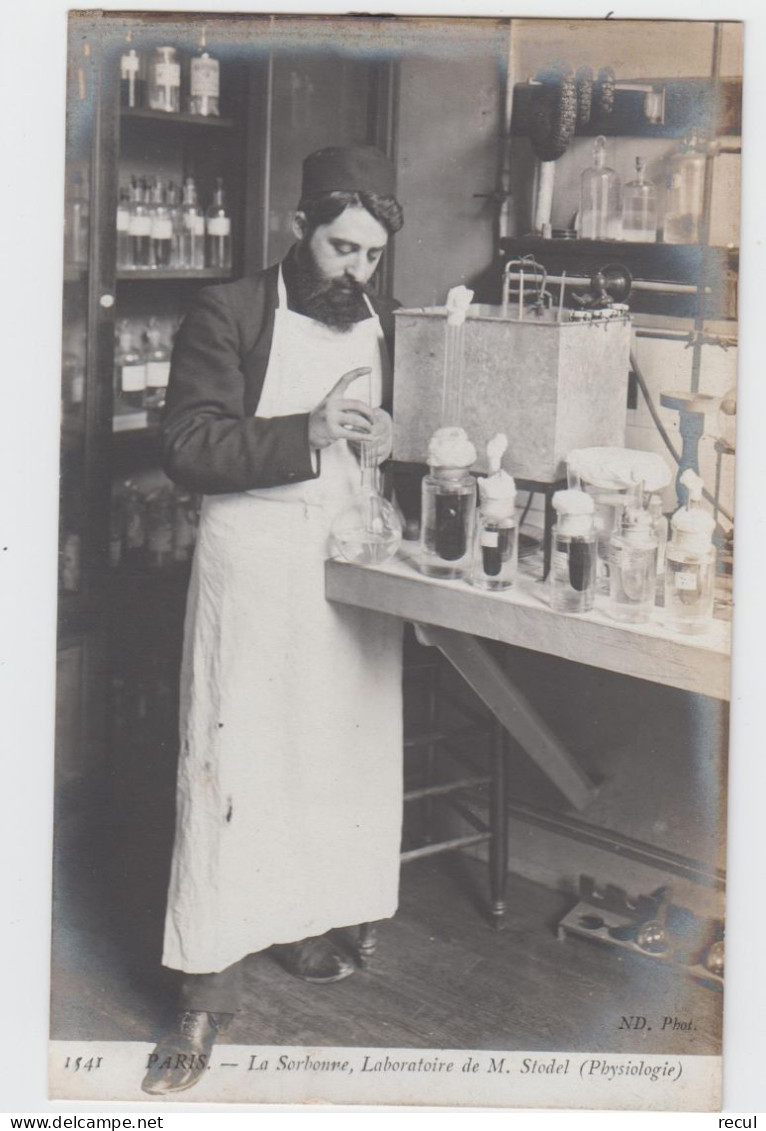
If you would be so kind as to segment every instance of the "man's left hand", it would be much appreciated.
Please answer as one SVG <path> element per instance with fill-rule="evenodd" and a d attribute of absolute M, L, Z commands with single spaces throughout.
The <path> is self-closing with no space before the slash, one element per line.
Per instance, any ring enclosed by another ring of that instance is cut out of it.
<path fill-rule="evenodd" d="M 393 428 L 391 416 L 382 408 L 373 408 L 372 413 L 372 427 L 368 438 L 362 441 L 355 442 L 351 445 L 361 460 L 362 448 L 368 450 L 370 461 L 374 466 L 378 466 L 391 456 L 393 440 Z"/>

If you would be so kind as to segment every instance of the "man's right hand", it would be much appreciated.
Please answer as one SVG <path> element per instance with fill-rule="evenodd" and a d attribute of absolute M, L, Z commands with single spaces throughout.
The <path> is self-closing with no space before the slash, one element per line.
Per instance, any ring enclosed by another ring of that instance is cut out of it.
<path fill-rule="evenodd" d="M 368 437 L 373 427 L 373 409 L 364 402 L 344 397 L 348 387 L 358 378 L 371 372 L 370 367 L 360 367 L 345 373 L 336 384 L 309 415 L 309 444 L 314 449 L 325 448 L 337 440 L 361 440 Z"/>

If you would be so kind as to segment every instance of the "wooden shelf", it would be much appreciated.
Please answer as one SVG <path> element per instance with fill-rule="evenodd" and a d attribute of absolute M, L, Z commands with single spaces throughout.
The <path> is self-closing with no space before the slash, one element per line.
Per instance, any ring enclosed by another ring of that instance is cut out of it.
<path fill-rule="evenodd" d="M 178 112 L 174 113 L 145 109 L 132 109 L 122 108 L 120 112 L 121 121 L 161 122 L 194 127 L 211 128 L 222 130 L 232 130 L 236 124 L 233 119 L 226 117 L 201 116 Z"/>
<path fill-rule="evenodd" d="M 134 269 L 121 269 L 116 272 L 116 278 L 118 282 L 150 281 L 157 282 L 164 281 L 228 280 L 233 278 L 233 272 L 222 272 L 215 268 L 193 269 L 170 269 L 136 268 Z"/>

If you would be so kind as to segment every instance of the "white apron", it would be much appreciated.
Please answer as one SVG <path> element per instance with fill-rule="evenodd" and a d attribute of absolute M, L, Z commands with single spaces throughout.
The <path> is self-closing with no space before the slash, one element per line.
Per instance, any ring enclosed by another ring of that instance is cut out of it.
<path fill-rule="evenodd" d="M 181 734 L 175 839 L 165 929 L 163 964 L 192 974 L 219 971 L 252 952 L 344 926 L 391 917 L 397 907 L 402 805 L 401 625 L 394 618 L 328 603 L 323 592 L 330 522 L 360 484 L 359 465 L 344 440 L 322 450 L 320 478 L 302 483 L 204 499 L 188 599 L 181 681 Z M 257 415 L 265 417 L 309 412 L 352 367 L 371 366 L 374 404 L 379 404 L 386 350 L 378 318 L 373 315 L 343 334 L 289 310 L 280 269 L 272 347 Z M 368 378 L 361 378 L 346 395 L 366 399 Z"/>

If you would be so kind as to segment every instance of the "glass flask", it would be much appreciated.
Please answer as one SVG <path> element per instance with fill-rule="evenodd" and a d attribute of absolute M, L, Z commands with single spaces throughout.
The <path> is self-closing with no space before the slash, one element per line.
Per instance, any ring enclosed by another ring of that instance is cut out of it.
<path fill-rule="evenodd" d="M 148 85 L 147 92 L 149 109 L 168 112 L 180 112 L 181 71 L 179 62 L 177 61 L 175 48 L 168 46 L 156 47 L 149 64 Z"/>
<path fill-rule="evenodd" d="M 689 504 L 675 513 L 671 520 L 671 539 L 667 546 L 665 577 L 665 614 L 667 626 L 675 631 L 687 634 L 697 634 L 707 632 L 712 620 L 713 610 L 716 552 L 712 539 L 715 526 L 714 518 L 702 508 L 698 500 L 690 493 Z"/>
<path fill-rule="evenodd" d="M 656 242 L 658 217 L 657 192 L 654 183 L 644 177 L 645 159 L 637 156 L 635 162 L 637 173 L 637 179 L 626 184 L 623 190 L 622 231 L 624 240 L 632 242 Z"/>
<path fill-rule="evenodd" d="M 513 479 L 505 473 L 500 472 L 508 484 L 508 491 L 501 497 L 491 497 L 492 483 L 500 477 L 495 475 L 479 480 L 479 509 L 476 520 L 473 567 L 470 580 L 474 586 L 488 590 L 508 589 L 513 583 L 518 567 L 518 532 L 515 511 L 515 485 Z"/>
<path fill-rule="evenodd" d="M 376 466 L 369 464 L 366 446 L 361 447 L 362 468 L 360 489 L 353 497 L 351 501 L 333 520 L 330 531 L 331 545 L 344 559 L 354 564 L 367 565 L 377 565 L 385 563 L 394 557 L 402 542 L 402 528 L 400 519 L 393 505 L 381 495 L 378 489 L 378 471 Z"/>
<path fill-rule="evenodd" d="M 609 612 L 612 619 L 632 623 L 645 623 L 650 619 L 655 603 L 658 542 L 653 529 L 652 516 L 642 506 L 628 506 L 622 515 L 619 532 L 614 533 L 610 542 L 610 593 Z"/>
<path fill-rule="evenodd" d="M 581 179 L 579 224 L 579 237 L 586 239 L 620 239 L 622 233 L 620 187 L 619 178 L 614 170 L 605 165 L 605 154 L 606 138 L 600 135 L 594 140 L 594 164 L 584 170 Z"/>
<path fill-rule="evenodd" d="M 422 481 L 422 512 L 420 558 L 420 569 L 427 576 L 451 579 L 464 578 L 472 567 L 474 526 L 476 503 L 476 482 L 467 467 L 432 467 Z"/>
<path fill-rule="evenodd" d="M 670 244 L 698 243 L 700 236 L 699 226 L 702 213 L 706 157 L 706 147 L 699 139 L 695 129 L 684 140 L 679 151 L 670 157 L 667 170 L 663 233 L 664 242 Z"/>
<path fill-rule="evenodd" d="M 593 499 L 583 491 L 567 490 L 554 493 L 553 505 L 558 517 L 553 532 L 550 581 L 550 604 L 554 611 L 565 613 L 586 613 L 594 607 L 597 558 L 597 541 L 595 529 Z"/>

